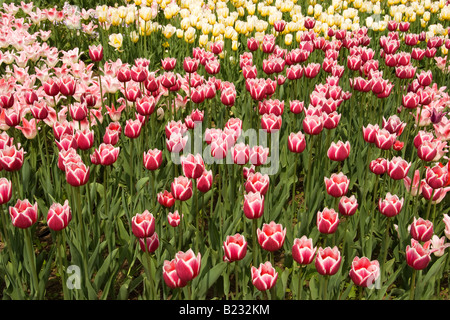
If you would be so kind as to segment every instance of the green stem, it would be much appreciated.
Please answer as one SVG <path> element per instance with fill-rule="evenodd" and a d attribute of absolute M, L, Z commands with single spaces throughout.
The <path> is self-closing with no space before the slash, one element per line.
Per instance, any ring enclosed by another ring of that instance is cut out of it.
<path fill-rule="evenodd" d="M 415 291 L 415 287 L 416 277 L 417 270 L 414 269 L 413 272 L 411 281 L 410 296 L 410 300 L 415 300 L 415 294 L 414 296 Z"/>
<path fill-rule="evenodd" d="M 36 259 L 34 252 L 33 245 L 30 228 L 28 228 L 24 230 L 24 235 L 26 243 L 26 246 L 30 271 L 32 279 L 33 286 L 33 290 L 32 291 L 34 295 L 34 299 L 41 299 L 40 295 L 39 284 L 36 268 L 36 263 L 35 259 Z"/>
<path fill-rule="evenodd" d="M 63 257 L 65 258 L 66 257 L 65 252 L 65 248 L 61 242 L 62 234 L 63 231 L 64 233 L 64 230 L 61 231 L 56 233 L 57 251 L 58 263 L 58 267 L 61 279 L 61 284 L 63 288 L 63 296 L 64 300 L 68 300 L 69 299 L 69 295 L 66 284 L 64 274 L 65 265 L 63 262 Z"/>

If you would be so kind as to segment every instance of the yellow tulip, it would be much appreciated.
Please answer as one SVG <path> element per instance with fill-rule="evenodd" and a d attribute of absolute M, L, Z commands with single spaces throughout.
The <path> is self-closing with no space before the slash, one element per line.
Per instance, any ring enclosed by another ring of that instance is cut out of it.
<path fill-rule="evenodd" d="M 123 38 L 122 34 L 118 33 L 120 34 L 110 34 L 109 37 L 109 42 L 108 44 L 115 48 L 116 48 L 116 50 L 120 51 L 120 49 L 122 46 L 123 42 Z"/>
<path fill-rule="evenodd" d="M 125 18 L 125 23 L 128 25 L 130 25 L 134 23 L 135 19 L 135 14 L 131 12 L 128 12 Z"/>
<path fill-rule="evenodd" d="M 136 31 L 132 31 L 130 34 L 130 38 L 133 43 L 137 43 L 139 39 L 139 36 L 137 32 Z"/>
<path fill-rule="evenodd" d="M 199 36 L 199 46 L 204 47 L 205 47 L 208 42 L 208 35 L 203 34 Z"/>
<path fill-rule="evenodd" d="M 429 11 L 425 11 L 423 15 L 423 20 L 427 22 L 429 21 L 431 17 L 431 13 Z"/>
<path fill-rule="evenodd" d="M 239 42 L 237 41 L 232 41 L 232 49 L 233 51 L 237 51 L 239 46 Z"/>
<path fill-rule="evenodd" d="M 177 29 L 176 34 L 178 39 L 179 37 L 179 39 L 183 38 L 184 35 L 184 31 L 181 29 Z"/>
<path fill-rule="evenodd" d="M 164 27 L 162 32 L 165 37 L 165 38 L 170 39 L 176 31 L 176 28 L 170 24 L 169 24 Z"/>
<path fill-rule="evenodd" d="M 139 10 L 139 17 L 145 21 L 147 21 L 146 22 L 150 20 L 152 15 L 151 8 L 147 7 L 141 7 Z"/>
<path fill-rule="evenodd" d="M 196 32 L 195 28 L 191 27 L 189 27 L 184 34 L 184 37 L 185 41 L 189 42 L 195 38 L 195 34 Z"/>
<path fill-rule="evenodd" d="M 292 43 L 293 39 L 293 35 L 290 33 L 289 33 L 285 35 L 285 37 L 284 41 L 285 45 L 290 46 Z"/>

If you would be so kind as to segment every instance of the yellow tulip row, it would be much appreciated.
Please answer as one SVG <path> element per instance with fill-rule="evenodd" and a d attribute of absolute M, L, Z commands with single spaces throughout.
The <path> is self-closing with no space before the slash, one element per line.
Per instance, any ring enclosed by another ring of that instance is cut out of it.
<path fill-rule="evenodd" d="M 404 0 L 373 0 L 369 1 L 359 0 L 344 1 L 340 0 L 331 0 L 329 4 L 319 3 L 315 0 L 310 0 L 306 3 L 295 0 L 268 0 L 264 1 L 248 0 L 210 0 L 206 2 L 201 0 L 179 0 L 175 2 L 171 0 L 136 0 L 128 5 L 118 7 L 98 6 L 96 9 L 98 20 L 104 27 L 125 25 L 137 25 L 138 32 L 129 33 L 132 41 L 137 42 L 140 36 L 148 35 L 158 30 L 168 39 L 175 35 L 189 43 L 193 43 L 198 38 L 200 46 L 205 46 L 211 41 L 232 39 L 232 49 L 237 51 L 239 34 L 247 36 L 251 34 L 258 38 L 262 38 L 267 33 L 274 33 L 273 24 L 279 20 L 285 20 L 287 24 L 282 34 L 287 45 L 291 44 L 294 38 L 299 42 L 302 32 L 306 30 L 304 23 L 306 17 L 313 17 L 317 20 L 313 30 L 318 34 L 322 34 L 327 38 L 328 29 L 335 29 L 356 30 L 364 26 L 376 31 L 385 31 L 390 20 L 413 22 L 420 18 L 421 27 L 427 29 L 427 37 L 437 36 L 447 36 L 450 17 L 450 5 L 444 0 L 435 1 L 427 0 L 414 1 Z M 159 12 L 163 12 L 168 24 L 161 25 L 154 20 Z M 119 49 L 120 37 L 113 33 L 110 44 Z"/>

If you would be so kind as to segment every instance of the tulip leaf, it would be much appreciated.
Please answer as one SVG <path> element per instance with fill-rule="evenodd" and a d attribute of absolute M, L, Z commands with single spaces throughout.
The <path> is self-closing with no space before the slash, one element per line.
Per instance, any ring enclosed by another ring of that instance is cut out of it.
<path fill-rule="evenodd" d="M 198 289 L 196 292 L 196 296 L 200 299 L 201 299 L 205 296 L 207 291 L 217 280 L 223 273 L 227 267 L 228 264 L 225 262 L 221 262 L 217 264 L 207 272 L 198 285 Z"/>

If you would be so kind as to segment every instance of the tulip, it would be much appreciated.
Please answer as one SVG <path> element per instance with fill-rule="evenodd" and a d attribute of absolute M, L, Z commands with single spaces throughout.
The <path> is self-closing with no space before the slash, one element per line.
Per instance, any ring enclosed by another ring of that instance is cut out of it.
<path fill-rule="evenodd" d="M 18 199 L 15 205 L 9 208 L 9 212 L 12 222 L 14 226 L 19 228 L 24 229 L 31 227 L 37 220 L 38 214 L 38 206 L 37 202 L 32 206 L 28 199 L 22 200 Z"/>
<path fill-rule="evenodd" d="M 145 210 L 142 214 L 138 213 L 133 217 L 131 222 L 132 226 L 132 231 L 134 235 L 138 238 L 147 238 L 152 236 L 155 231 L 155 219 L 153 215 L 147 210 Z"/>
<path fill-rule="evenodd" d="M 396 140 L 396 134 L 392 134 L 387 131 L 386 129 L 382 129 L 377 131 L 375 139 L 375 144 L 379 149 L 384 150 L 389 150 L 394 144 Z"/>
<path fill-rule="evenodd" d="M 272 266 L 272 264 L 268 261 L 263 264 L 260 264 L 259 268 L 252 266 L 251 270 L 252 276 L 252 282 L 255 287 L 260 291 L 264 291 L 269 290 L 275 286 L 278 276 L 278 274 Z"/>
<path fill-rule="evenodd" d="M 204 172 L 205 166 L 202 158 L 200 154 L 194 155 L 190 154 L 187 156 L 182 156 L 181 158 L 181 162 L 184 175 L 188 178 L 195 179 L 199 178 L 202 174 Z"/>
<path fill-rule="evenodd" d="M 20 169 L 22 167 L 24 158 L 24 152 L 23 148 L 17 149 L 16 146 L 12 145 L 13 146 L 4 146 L 4 148 L 0 150 L 0 164 L 3 169 L 7 171 L 16 171 Z"/>
<path fill-rule="evenodd" d="M 184 61 L 183 62 L 183 68 L 187 73 L 191 73 L 191 74 L 197 71 L 199 63 L 199 60 L 194 58 L 189 57 L 185 57 Z"/>
<path fill-rule="evenodd" d="M 313 135 L 318 135 L 323 129 L 324 125 L 322 116 L 313 115 L 309 116 L 307 115 L 303 120 L 303 129 L 306 134 Z"/>
<path fill-rule="evenodd" d="M 180 133 L 174 133 L 170 135 L 170 139 L 166 139 L 166 146 L 169 152 L 171 152 L 178 153 L 182 151 L 186 145 L 188 138 L 188 136 L 184 136 Z"/>
<path fill-rule="evenodd" d="M 273 220 L 268 224 L 263 224 L 262 228 L 257 230 L 257 236 L 258 242 L 263 249 L 271 252 L 276 251 L 282 248 L 285 239 L 286 233 L 286 228 L 283 229 L 283 226 L 280 224 L 276 224 Z"/>
<path fill-rule="evenodd" d="M 334 233 L 337 229 L 339 224 L 339 219 L 338 214 L 334 209 L 330 209 L 326 208 L 322 211 L 317 212 L 317 227 L 320 233 L 326 234 L 330 234 Z"/>
<path fill-rule="evenodd" d="M 175 203 L 175 199 L 172 194 L 173 193 L 166 191 L 168 190 L 164 190 L 164 192 L 161 192 L 157 194 L 157 199 L 160 204 L 165 207 L 168 208 L 172 207 Z"/>
<path fill-rule="evenodd" d="M 426 182 L 430 187 L 434 189 L 438 189 L 444 187 L 448 180 L 448 174 L 447 167 L 442 167 L 438 165 L 435 166 L 431 168 L 427 168 L 426 173 Z"/>
<path fill-rule="evenodd" d="M 121 127 L 119 123 L 117 122 L 111 122 L 106 128 L 105 133 L 103 137 L 103 143 L 107 144 L 116 145 L 118 142 L 120 137 L 121 131 Z"/>
<path fill-rule="evenodd" d="M 126 122 L 125 128 L 124 129 L 124 133 L 128 138 L 135 139 L 139 137 L 142 127 L 143 123 L 138 119 L 132 120 L 133 119 L 128 119 Z"/>
<path fill-rule="evenodd" d="M 327 193 L 332 196 L 336 198 L 344 196 L 347 193 L 350 181 L 349 180 L 341 171 L 339 174 L 334 173 L 329 177 L 331 178 L 325 177 L 324 180 L 326 187 Z"/>
<path fill-rule="evenodd" d="M 192 182 L 189 178 L 181 176 L 180 176 L 176 178 L 175 178 L 171 185 L 171 192 L 176 200 L 185 201 L 192 197 L 193 191 L 192 186 Z"/>
<path fill-rule="evenodd" d="M 338 207 L 339 213 L 345 216 L 351 216 L 355 214 L 357 209 L 358 209 L 358 203 L 355 196 L 353 195 L 349 197 L 344 196 L 340 199 Z"/>
<path fill-rule="evenodd" d="M 177 227 L 181 222 L 181 218 L 178 212 L 178 210 L 177 210 L 173 212 L 174 213 L 169 212 L 168 217 L 167 215 L 169 225 L 173 227 Z"/>
<path fill-rule="evenodd" d="M 176 271 L 178 276 L 182 281 L 187 282 L 195 278 L 199 274 L 201 266 L 201 255 L 199 252 L 196 257 L 194 253 L 191 248 L 185 252 L 180 251 L 177 253 L 175 258 L 176 262 Z"/>
<path fill-rule="evenodd" d="M 65 76 L 67 77 L 63 77 L 60 81 L 59 86 L 60 93 L 64 95 L 65 96 L 72 96 L 74 95 L 76 90 L 76 86 L 75 79 L 69 76 Z"/>
<path fill-rule="evenodd" d="M 387 172 L 388 164 L 388 160 L 387 160 L 383 158 L 378 158 L 376 159 L 371 161 L 369 167 L 370 171 L 377 175 L 382 175 Z"/>
<path fill-rule="evenodd" d="M 80 162 L 76 163 L 69 163 L 65 165 L 65 167 L 66 179 L 69 184 L 75 187 L 77 187 L 86 184 L 88 181 L 90 173 L 90 168 L 85 165 L 84 163 Z"/>
<path fill-rule="evenodd" d="M 244 143 L 239 143 L 232 147 L 231 151 L 234 163 L 240 165 L 244 165 L 248 163 L 249 159 L 249 146 Z"/>
<path fill-rule="evenodd" d="M 384 215 L 388 217 L 392 217 L 398 215 L 400 212 L 403 206 L 404 199 L 402 198 L 400 199 L 397 195 L 393 195 L 392 196 L 390 192 L 388 192 L 384 199 L 380 198 L 378 204 L 378 208 L 380 212 Z"/>
<path fill-rule="evenodd" d="M 212 185 L 212 179 L 213 179 L 211 170 L 207 171 L 205 168 L 203 172 L 196 180 L 197 189 L 201 192 L 205 193 L 211 189 Z"/>
<path fill-rule="evenodd" d="M 151 149 L 147 151 L 149 152 L 144 152 L 143 157 L 143 163 L 145 168 L 152 171 L 157 169 L 161 166 L 162 162 L 162 151 L 155 148 L 156 149 Z"/>
<path fill-rule="evenodd" d="M 244 208 L 243 208 L 245 216 L 249 219 L 257 219 L 261 217 L 264 213 L 264 196 L 259 192 L 253 192 L 251 191 L 247 193 L 249 194 L 244 195 Z"/>
<path fill-rule="evenodd" d="M 47 224 L 49 228 L 55 231 L 59 231 L 67 227 L 72 218 L 71 209 L 68 204 L 68 200 L 66 200 L 62 206 L 60 203 L 54 203 L 50 206 L 47 217 Z"/>
<path fill-rule="evenodd" d="M 441 220 L 443 221 L 445 226 L 444 233 L 449 240 L 450 240 L 450 216 L 447 214 L 443 214 L 444 218 Z"/>
<path fill-rule="evenodd" d="M 103 58 L 103 48 L 101 44 L 100 44 L 96 46 L 95 45 L 89 46 L 89 55 L 90 59 L 94 62 L 98 62 L 102 60 Z"/>
<path fill-rule="evenodd" d="M 185 287 L 187 283 L 187 281 L 183 281 L 178 275 L 176 270 L 176 266 L 177 264 L 176 259 L 174 259 L 170 261 L 166 260 L 164 261 L 163 270 L 163 279 L 167 286 L 173 289 Z"/>
<path fill-rule="evenodd" d="M 87 150 L 91 148 L 92 148 L 94 141 L 94 131 L 92 131 L 88 129 L 83 129 L 85 130 L 76 130 L 75 137 L 76 144 L 79 149 L 83 150 Z"/>
<path fill-rule="evenodd" d="M 266 163 L 269 152 L 269 148 L 265 148 L 261 146 L 253 146 L 249 151 L 249 160 L 251 164 L 255 166 L 259 166 L 262 165 Z"/>
<path fill-rule="evenodd" d="M 411 239 L 411 245 L 408 245 L 406 249 L 406 261 L 409 266 L 416 270 L 422 270 L 426 268 L 431 260 L 431 252 L 429 249 L 431 242 L 429 241 L 425 242 L 422 246 L 416 239 Z"/>
<path fill-rule="evenodd" d="M 294 239 L 294 242 L 292 248 L 292 254 L 293 258 L 298 264 L 303 265 L 308 265 L 314 260 L 317 249 L 317 247 L 313 247 L 313 243 L 312 238 L 308 238 L 305 236 L 301 236 L 303 237 Z"/>
<path fill-rule="evenodd" d="M 342 258 L 341 257 L 340 252 L 337 246 L 332 247 L 334 248 L 328 247 L 325 248 L 319 247 L 317 251 L 317 255 L 315 261 L 315 267 L 319 274 L 324 275 L 333 275 L 337 273 L 340 267 L 341 262 Z"/>
<path fill-rule="evenodd" d="M 224 255 L 223 260 L 228 262 L 232 262 L 242 260 L 245 256 L 247 252 L 247 242 L 244 236 L 238 233 L 233 236 L 227 236 L 225 242 L 224 240 L 223 245 Z"/>
<path fill-rule="evenodd" d="M 332 142 L 327 152 L 327 156 L 333 161 L 342 161 L 346 159 L 349 155 L 350 151 L 350 145 L 349 141 L 344 142 L 340 141 L 337 142 L 339 143 L 336 143 Z"/>
<path fill-rule="evenodd" d="M 306 140 L 304 134 L 300 131 L 296 133 L 290 133 L 289 137 L 288 138 L 288 148 L 291 152 L 296 153 L 301 153 L 305 150 L 306 146 Z"/>
<path fill-rule="evenodd" d="M 158 236 L 156 232 L 154 232 L 152 236 L 145 238 L 139 238 L 139 244 L 142 251 L 145 252 L 152 253 L 156 251 L 160 244 Z"/>
<path fill-rule="evenodd" d="M 378 130 L 379 132 L 379 127 L 377 124 L 373 125 L 370 124 L 366 127 L 363 126 L 363 137 L 366 142 L 371 143 L 375 143 L 377 134 Z"/>
<path fill-rule="evenodd" d="M 5 204 L 11 199 L 12 195 L 12 183 L 6 178 L 2 177 L 1 179 L 0 177 L 0 205 Z"/>
<path fill-rule="evenodd" d="M 154 111 L 155 110 L 156 102 L 155 98 L 152 96 L 144 96 L 144 97 L 136 101 L 136 110 L 139 114 L 143 116 L 147 116 L 151 115 Z"/>
<path fill-rule="evenodd" d="M 388 161 L 387 166 L 387 172 L 389 176 L 390 177 L 395 180 L 400 180 L 405 178 L 406 177 L 411 166 L 411 163 L 409 163 L 405 160 L 400 157 L 394 157 L 392 160 Z"/>
<path fill-rule="evenodd" d="M 303 112 L 304 108 L 304 104 L 303 100 L 302 102 L 298 100 L 291 100 L 290 103 L 290 111 L 295 114 L 299 114 Z"/>
<path fill-rule="evenodd" d="M 430 241 L 433 235 L 433 224 L 431 221 L 427 220 L 421 218 L 417 219 L 414 216 L 414 220 L 410 227 L 410 233 L 413 239 L 422 242 Z"/>
<path fill-rule="evenodd" d="M 377 279 L 379 278 L 380 274 L 380 269 L 379 262 L 376 260 L 370 261 L 367 257 L 358 258 L 360 257 L 355 257 L 352 262 L 351 271 L 350 269 L 349 275 L 353 282 L 358 286 L 365 287 L 369 287 L 374 284 Z"/>
<path fill-rule="evenodd" d="M 109 144 L 102 143 L 96 150 L 95 148 L 94 154 L 95 158 L 99 164 L 107 166 L 111 165 L 116 162 L 120 151 L 120 147 L 114 147 L 113 145 Z"/>
<path fill-rule="evenodd" d="M 162 60 L 161 61 L 162 68 L 166 71 L 170 71 L 174 69 L 177 61 L 176 58 L 166 57 L 168 58 L 166 58 Z"/>
<path fill-rule="evenodd" d="M 49 78 L 43 85 L 44 91 L 47 95 L 53 97 L 57 95 L 60 91 L 59 84 L 59 82 L 57 82 L 51 78 Z"/>
<path fill-rule="evenodd" d="M 445 238 L 444 236 L 440 238 L 436 235 L 433 235 L 433 236 L 430 241 L 431 241 L 431 250 L 434 254 L 436 257 L 440 257 L 444 255 L 445 251 L 449 246 L 450 248 L 450 243 L 445 243 Z"/>

